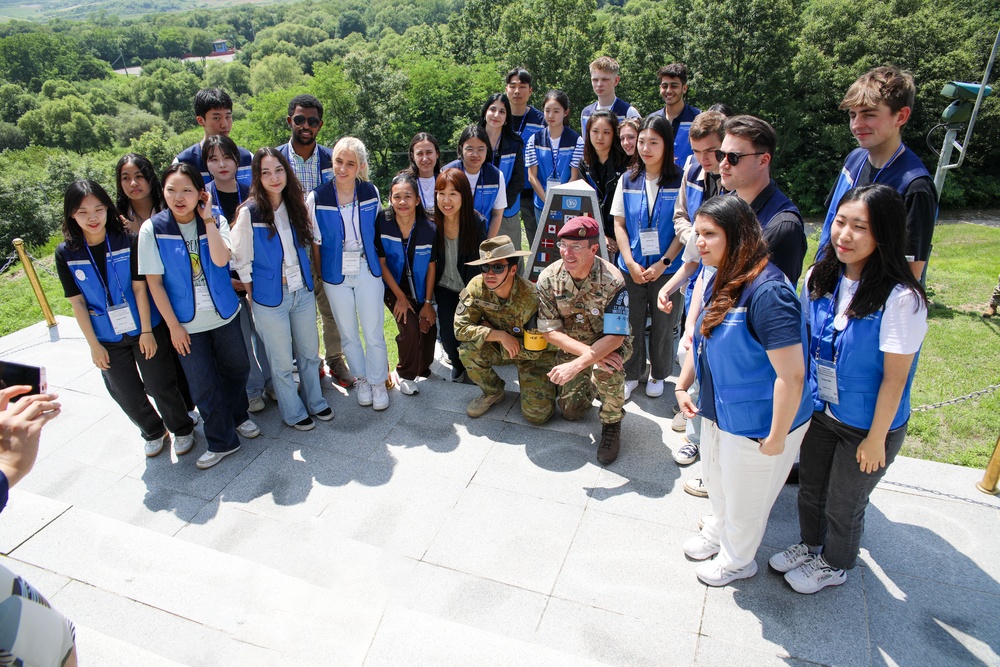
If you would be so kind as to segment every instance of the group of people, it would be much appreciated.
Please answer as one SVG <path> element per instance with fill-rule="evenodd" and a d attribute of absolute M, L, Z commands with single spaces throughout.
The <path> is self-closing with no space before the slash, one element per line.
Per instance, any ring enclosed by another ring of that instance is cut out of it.
<path fill-rule="evenodd" d="M 619 458 L 624 405 L 642 381 L 648 397 L 659 397 L 678 359 L 674 429 L 686 433 L 675 459 L 683 466 L 702 458 L 702 474 L 684 489 L 709 498 L 713 511 L 684 549 L 703 583 L 721 585 L 756 574 L 755 558 L 773 502 L 799 457 L 801 542 L 769 560 L 797 591 L 810 593 L 843 582 L 856 561 L 868 496 L 900 448 L 909 417 L 909 391 L 926 325 L 926 300 L 921 283 L 938 201 L 928 171 L 900 139 L 916 96 L 913 78 L 895 67 L 877 67 L 854 82 L 842 103 L 857 143 L 830 193 L 818 256 L 797 295 L 807 246 L 801 214 L 770 177 L 777 136 L 769 122 L 718 105 L 704 112 L 686 103 L 688 68 L 677 62 L 656 72 L 664 107 L 645 116 L 614 94 L 620 75 L 615 60 L 602 56 L 589 65 L 596 102 L 582 109 L 580 136 L 566 124 L 572 110 L 565 92 L 551 89 L 534 109 L 531 73 L 516 67 L 460 136 L 456 159 L 443 165 L 438 139 L 422 131 L 409 142 L 409 167 L 392 178 L 385 203 L 368 177 L 368 153 L 359 138 L 343 137 L 330 149 L 317 144 L 324 109 L 317 98 L 301 94 L 288 104 L 289 143 L 248 152 L 230 140 L 232 102 L 220 89 L 199 90 L 194 107 L 206 138 L 183 152 L 159 179 L 143 156 L 126 154 L 117 167 L 118 204 L 94 181 L 77 181 L 66 190 L 63 243 L 56 252 L 60 277 L 110 393 L 143 434 L 147 456 L 156 456 L 170 439 L 178 456 L 192 449 L 195 420 L 204 419 L 208 448 L 196 465 L 209 469 L 260 432 L 249 416 L 274 399 L 287 426 L 305 431 L 334 416 L 319 383 L 326 369 L 365 406 L 387 409 L 388 356 L 382 328 L 387 307 L 398 325 L 398 383 L 402 394 L 417 394 L 440 344 L 453 381 L 469 380 L 482 390 L 466 407 L 469 417 L 481 417 L 506 395 L 497 365 L 517 366 L 522 414 L 533 425 L 553 418 L 580 419 L 600 400 L 597 459 L 607 466 Z M 534 283 L 522 276 L 522 234 L 534 241 L 550 187 L 581 178 L 597 192 L 597 213 L 560 222 L 557 261 L 544 268 Z M 317 310 L 322 322 L 326 366 L 319 354 Z"/>

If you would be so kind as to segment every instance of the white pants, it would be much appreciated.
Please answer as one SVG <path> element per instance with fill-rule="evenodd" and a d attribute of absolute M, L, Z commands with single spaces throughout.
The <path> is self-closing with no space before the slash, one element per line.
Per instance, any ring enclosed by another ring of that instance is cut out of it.
<path fill-rule="evenodd" d="M 753 560 L 764 534 L 769 513 L 786 480 L 809 425 L 808 421 L 788 434 L 783 453 L 776 456 L 760 454 L 758 441 L 722 431 L 716 422 L 703 418 L 702 426 L 701 455 L 705 482 L 712 508 L 712 517 L 706 519 L 702 534 L 707 540 L 720 545 L 717 561 L 729 571 L 742 569 Z"/>
<path fill-rule="evenodd" d="M 383 328 L 385 308 L 383 301 L 384 284 L 381 278 L 373 275 L 363 257 L 360 272 L 356 275 L 344 276 L 342 283 L 338 285 L 322 283 L 340 333 L 343 351 L 353 374 L 360 378 L 365 378 L 372 384 L 384 383 L 388 376 L 388 360 Z"/>

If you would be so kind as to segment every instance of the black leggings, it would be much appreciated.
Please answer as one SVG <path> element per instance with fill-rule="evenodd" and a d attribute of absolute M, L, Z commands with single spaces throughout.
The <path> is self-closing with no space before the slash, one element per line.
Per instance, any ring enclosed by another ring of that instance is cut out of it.
<path fill-rule="evenodd" d="M 455 338 L 454 321 L 455 313 L 459 300 L 459 293 L 439 285 L 434 288 L 438 309 L 438 329 L 442 345 L 456 373 L 464 372 L 464 366 L 459 357 L 459 341 Z"/>

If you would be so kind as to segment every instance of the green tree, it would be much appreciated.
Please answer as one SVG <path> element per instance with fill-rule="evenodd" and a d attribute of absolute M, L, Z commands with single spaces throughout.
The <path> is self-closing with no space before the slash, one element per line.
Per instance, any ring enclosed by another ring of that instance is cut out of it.
<path fill-rule="evenodd" d="M 338 19 L 337 37 L 344 38 L 353 33 L 357 33 L 363 36 L 366 34 L 367 26 L 363 16 L 358 12 L 354 10 L 346 10 L 341 13 Z"/>
<path fill-rule="evenodd" d="M 204 87 L 215 87 L 223 89 L 233 96 L 245 96 L 251 94 L 250 79 L 250 68 L 238 62 L 223 63 L 212 61 L 205 64 Z"/>
<path fill-rule="evenodd" d="M 192 30 L 189 34 L 189 51 L 193 56 L 202 57 L 208 56 L 212 52 L 214 36 L 206 30 Z"/>
<path fill-rule="evenodd" d="M 373 175 L 381 176 L 391 162 L 391 153 L 406 145 L 409 139 L 401 128 L 406 106 L 405 90 L 407 85 L 406 75 L 389 67 L 383 59 L 373 54 L 360 54 L 351 52 L 344 60 L 344 69 L 348 79 L 357 89 L 356 99 L 357 111 L 350 131 L 364 141 L 371 157 Z"/>
<path fill-rule="evenodd" d="M 261 60 L 254 63 L 250 69 L 250 87 L 255 96 L 262 93 L 298 85 L 304 82 L 306 78 L 298 61 L 294 57 L 281 53 L 277 53 L 265 57 Z"/>
<path fill-rule="evenodd" d="M 16 84 L 4 84 L 0 86 L 0 121 L 11 123 L 15 123 L 22 115 L 36 106 L 34 96 L 30 95 L 23 87 Z"/>

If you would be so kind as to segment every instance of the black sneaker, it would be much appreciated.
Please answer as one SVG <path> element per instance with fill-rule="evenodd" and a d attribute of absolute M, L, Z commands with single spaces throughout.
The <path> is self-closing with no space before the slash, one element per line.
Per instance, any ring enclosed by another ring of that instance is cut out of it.
<path fill-rule="evenodd" d="M 315 422 L 310 418 L 308 417 L 294 424 L 293 427 L 294 428 L 301 431 L 307 431 L 312 430 L 315 426 Z"/>

